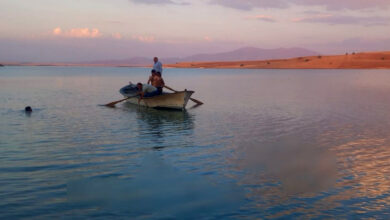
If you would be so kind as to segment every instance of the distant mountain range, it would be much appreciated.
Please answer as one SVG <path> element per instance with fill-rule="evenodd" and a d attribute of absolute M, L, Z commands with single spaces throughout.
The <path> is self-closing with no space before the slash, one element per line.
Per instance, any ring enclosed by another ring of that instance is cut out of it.
<path fill-rule="evenodd" d="M 198 54 L 186 57 L 180 58 L 165 58 L 161 57 L 160 59 L 163 64 L 173 64 L 181 62 L 205 62 L 228 61 L 245 61 L 256 60 L 279 59 L 285 59 L 289 58 L 307 56 L 312 56 L 317 55 L 320 53 L 302 48 L 288 48 L 268 49 L 264 49 L 252 47 L 245 47 L 239 49 L 227 52 L 211 54 Z M 143 66 L 152 64 L 152 58 L 140 57 L 132 57 L 134 58 L 115 60 L 104 60 L 85 62 L 81 62 L 84 64 L 90 64 L 113 65 L 122 65 Z"/>
<path fill-rule="evenodd" d="M 243 61 L 256 60 L 277 59 L 281 59 L 297 57 L 304 56 L 309 56 L 318 55 L 317 52 L 301 48 L 287 48 L 269 49 L 265 49 L 250 47 L 244 47 L 246 48 L 241 48 L 233 51 L 221 53 L 211 54 L 199 54 L 191 56 L 184 58 L 182 62 L 188 62 L 211 61 Z"/>

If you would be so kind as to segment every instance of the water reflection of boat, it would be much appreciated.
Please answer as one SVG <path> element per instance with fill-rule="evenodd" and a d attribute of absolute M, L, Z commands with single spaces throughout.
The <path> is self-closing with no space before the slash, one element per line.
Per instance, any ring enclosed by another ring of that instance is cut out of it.
<path fill-rule="evenodd" d="M 161 95 L 150 97 L 145 97 L 138 103 L 139 99 L 136 95 L 137 91 L 136 85 L 130 84 L 120 89 L 120 93 L 125 97 L 129 98 L 127 101 L 130 103 L 153 108 L 163 108 L 176 109 L 180 110 L 185 109 L 187 103 L 194 91 L 180 91 L 173 93 L 164 93 Z"/>
<path fill-rule="evenodd" d="M 177 127 L 184 128 L 185 126 L 185 129 L 193 128 L 193 115 L 190 114 L 186 111 L 158 110 L 151 108 L 137 108 L 137 113 L 138 119 L 139 119 L 147 123 L 152 126 L 160 126 L 158 125 L 173 127 L 173 128 Z M 135 108 L 133 107 L 135 106 L 130 103 L 126 103 L 126 105 L 130 105 L 128 107 L 130 107 Z"/>
<path fill-rule="evenodd" d="M 178 139 L 181 144 L 186 143 L 185 138 L 188 137 L 188 143 L 183 145 L 191 145 L 193 132 L 194 128 L 194 115 L 190 114 L 186 110 L 182 111 L 163 110 L 159 110 L 152 108 L 140 108 L 130 103 L 125 103 L 123 106 L 125 110 L 136 113 L 138 128 L 137 130 L 139 135 L 142 136 L 142 140 L 149 140 L 146 145 L 150 144 L 150 147 L 157 149 L 158 148 L 163 148 L 169 146 L 175 146 L 171 143 L 175 143 Z"/>

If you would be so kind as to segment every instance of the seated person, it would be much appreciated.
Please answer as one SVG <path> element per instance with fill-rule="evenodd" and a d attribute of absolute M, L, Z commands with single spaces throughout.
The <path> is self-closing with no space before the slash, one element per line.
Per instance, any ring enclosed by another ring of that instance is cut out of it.
<path fill-rule="evenodd" d="M 141 99 L 145 97 L 151 97 L 159 94 L 157 88 L 151 85 L 147 84 L 137 83 L 137 91 L 138 89 L 137 95 L 140 95 L 139 101 L 138 101 L 139 103 Z"/>
<path fill-rule="evenodd" d="M 163 94 L 162 93 L 163 88 L 165 85 L 165 83 L 162 77 L 161 78 L 161 74 L 160 72 L 156 72 L 153 78 L 152 85 L 157 88 L 158 94 L 159 95 Z"/>
<path fill-rule="evenodd" d="M 153 86 L 153 80 L 156 74 L 156 70 L 152 69 L 151 72 L 151 74 L 147 82 L 147 84 L 152 84 Z"/>

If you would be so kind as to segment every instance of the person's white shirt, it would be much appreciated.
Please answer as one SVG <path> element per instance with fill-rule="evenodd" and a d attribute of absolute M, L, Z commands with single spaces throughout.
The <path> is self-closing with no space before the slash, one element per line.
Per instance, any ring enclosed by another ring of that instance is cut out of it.
<path fill-rule="evenodd" d="M 162 68 L 162 63 L 159 61 L 158 61 L 154 63 L 153 69 L 157 72 L 158 72 L 162 73 L 163 69 Z"/>
<path fill-rule="evenodd" d="M 157 90 L 157 88 L 149 84 L 143 84 L 142 89 L 143 92 L 146 93 L 151 93 Z"/>

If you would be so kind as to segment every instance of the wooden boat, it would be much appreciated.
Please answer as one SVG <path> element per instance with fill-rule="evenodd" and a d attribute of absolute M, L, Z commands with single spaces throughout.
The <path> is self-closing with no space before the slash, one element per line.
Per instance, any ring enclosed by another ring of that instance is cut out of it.
<path fill-rule="evenodd" d="M 190 91 L 186 90 L 173 93 L 164 93 L 160 95 L 149 97 L 144 97 L 138 104 L 139 97 L 135 95 L 137 94 L 137 89 L 135 84 L 130 84 L 122 88 L 118 91 L 126 98 L 127 96 L 127 102 L 138 105 L 154 108 L 163 108 L 183 110 L 186 107 L 187 103 L 194 91 Z"/>

